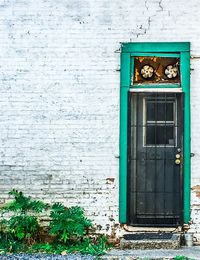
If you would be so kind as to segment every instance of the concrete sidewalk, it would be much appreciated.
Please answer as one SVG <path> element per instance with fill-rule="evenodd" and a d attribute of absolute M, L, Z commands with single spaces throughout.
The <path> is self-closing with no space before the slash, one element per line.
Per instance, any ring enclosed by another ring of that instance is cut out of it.
<path fill-rule="evenodd" d="M 108 260 L 124 260 L 145 259 L 172 259 L 177 256 L 185 256 L 191 259 L 200 260 L 200 246 L 194 246 L 192 247 L 181 247 L 181 249 L 173 250 L 169 249 L 141 250 L 127 250 L 113 249 L 110 251 L 105 255 L 101 257 L 101 259 Z"/>

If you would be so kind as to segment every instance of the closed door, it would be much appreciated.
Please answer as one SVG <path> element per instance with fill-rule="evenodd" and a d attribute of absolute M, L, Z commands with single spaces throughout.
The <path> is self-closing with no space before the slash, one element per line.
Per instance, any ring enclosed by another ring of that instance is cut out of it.
<path fill-rule="evenodd" d="M 182 197 L 183 189 L 182 185 L 183 167 L 183 105 L 181 93 L 130 93 L 129 94 L 128 149 L 128 199 L 127 203 L 128 209 L 128 222 L 130 225 L 153 226 L 176 226 L 182 224 L 183 212 Z"/>

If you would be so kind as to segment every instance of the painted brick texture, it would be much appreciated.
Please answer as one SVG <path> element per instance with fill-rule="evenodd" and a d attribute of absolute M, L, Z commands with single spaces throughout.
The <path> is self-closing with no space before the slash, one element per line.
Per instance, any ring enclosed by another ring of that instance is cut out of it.
<path fill-rule="evenodd" d="M 114 225 L 118 223 L 118 198 L 119 110 L 119 91 L 120 81 L 119 77 L 120 59 L 120 42 L 151 41 L 190 41 L 192 50 L 191 69 L 192 147 L 192 152 L 196 154 L 192 159 L 192 187 L 198 185 L 200 181 L 199 173 L 200 155 L 199 109 L 200 95 L 199 85 L 200 79 L 200 26 L 199 1 L 171 0 L 122 1 L 92 0 L 0 0 L 0 156 L 0 203 L 4 203 L 8 198 L 7 192 L 13 188 L 21 190 L 29 195 L 50 201 L 60 201 L 68 205 L 81 205 L 86 209 L 87 215 L 91 217 L 95 223 L 110 232 Z M 192 205 L 193 230 L 200 234 L 200 199 L 194 187 L 192 195 Z"/>

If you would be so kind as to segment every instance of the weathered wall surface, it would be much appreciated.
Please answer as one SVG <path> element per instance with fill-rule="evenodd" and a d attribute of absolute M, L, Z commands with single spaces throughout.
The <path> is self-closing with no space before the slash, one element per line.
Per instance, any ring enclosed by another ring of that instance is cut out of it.
<path fill-rule="evenodd" d="M 119 94 L 120 42 L 151 41 L 190 41 L 192 49 L 191 69 L 192 146 L 192 152 L 196 154 L 192 159 L 192 187 L 200 183 L 199 167 L 200 163 L 200 148 L 199 113 L 200 93 L 199 86 L 200 78 L 199 74 L 200 64 L 200 17 L 198 0 L 187 1 L 183 0 L 152 0 L 140 1 L 134 0 L 114 1 L 100 0 L 0 0 L 0 155 L 0 202 L 3 203 L 8 197 L 6 193 L 14 187 L 30 195 L 38 197 L 47 201 L 61 201 L 68 205 L 82 205 L 86 210 L 88 215 L 99 225 L 110 230 L 118 220 L 118 180 L 119 100 Z M 195 223 L 192 227 L 200 233 L 200 204 L 199 187 L 195 187 L 192 193 L 192 218 Z"/>

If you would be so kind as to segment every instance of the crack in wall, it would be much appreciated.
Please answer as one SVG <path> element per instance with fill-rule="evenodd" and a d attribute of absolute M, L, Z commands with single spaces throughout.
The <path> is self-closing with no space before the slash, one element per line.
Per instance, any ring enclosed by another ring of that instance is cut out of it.
<path fill-rule="evenodd" d="M 150 30 L 152 21 L 152 18 L 156 16 L 155 13 L 154 15 L 148 16 L 147 22 L 147 26 L 146 28 L 142 25 L 140 25 L 139 29 L 142 31 L 135 33 L 137 38 L 139 38 L 141 36 L 146 35 L 149 30 Z M 163 4 L 163 0 L 159 0 L 158 4 L 159 8 L 160 9 L 156 11 L 159 12 L 157 11 L 161 12 L 164 11 L 164 8 L 162 4 Z M 145 0 L 144 6 L 145 4 L 146 11 L 150 12 L 149 7 L 148 1 L 150 0 Z M 169 14 L 170 16 L 170 13 Z"/>
<path fill-rule="evenodd" d="M 147 12 L 149 9 L 149 8 L 147 4 L 148 0 L 145 0 L 145 5 Z"/>
<path fill-rule="evenodd" d="M 160 0 L 159 3 L 160 12 L 161 11 L 165 10 L 164 9 L 162 5 L 162 0 Z"/>
<path fill-rule="evenodd" d="M 151 28 L 152 18 L 156 16 L 157 15 L 151 15 L 153 16 L 149 16 L 147 20 L 147 28 L 145 28 L 144 33 L 144 34 L 148 34 L 147 33 L 150 29 Z"/>
<path fill-rule="evenodd" d="M 142 30 L 144 30 L 136 33 L 135 33 L 137 38 L 139 38 L 139 36 L 141 36 L 146 35 L 149 30 L 150 30 L 152 21 L 152 18 L 156 16 L 157 15 L 151 15 L 153 16 L 149 16 L 147 20 L 147 27 L 146 28 L 142 26 L 144 25 L 140 25 L 139 29 Z"/>

